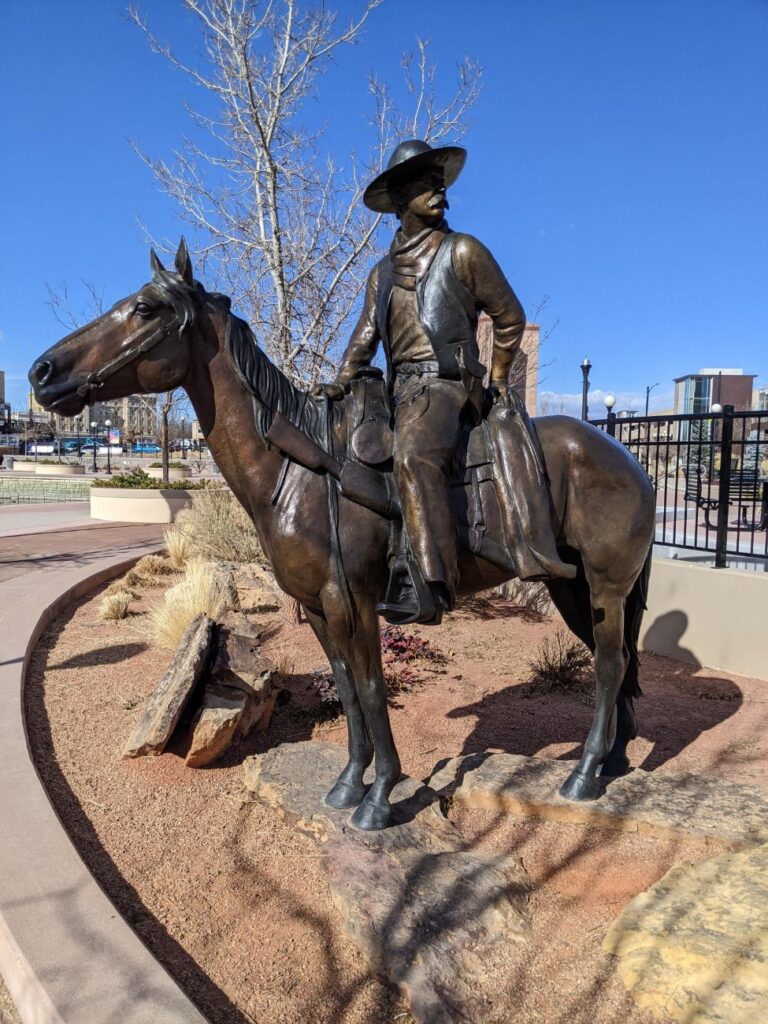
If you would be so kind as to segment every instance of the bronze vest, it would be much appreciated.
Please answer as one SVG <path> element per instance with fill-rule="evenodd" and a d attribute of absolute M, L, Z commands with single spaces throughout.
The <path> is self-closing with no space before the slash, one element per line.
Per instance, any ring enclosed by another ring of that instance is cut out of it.
<path fill-rule="evenodd" d="M 483 378 L 486 369 L 480 361 L 476 337 L 478 313 L 474 298 L 469 290 L 459 278 L 453 266 L 452 252 L 455 233 L 449 232 L 440 246 L 426 274 L 417 284 L 416 293 L 420 321 L 428 337 L 440 369 L 440 376 L 450 379 L 460 379 L 464 369 L 477 378 Z M 389 308 L 394 285 L 391 259 L 386 255 L 379 264 L 376 312 L 377 324 L 386 356 L 389 378 L 392 379 L 389 331 Z"/>

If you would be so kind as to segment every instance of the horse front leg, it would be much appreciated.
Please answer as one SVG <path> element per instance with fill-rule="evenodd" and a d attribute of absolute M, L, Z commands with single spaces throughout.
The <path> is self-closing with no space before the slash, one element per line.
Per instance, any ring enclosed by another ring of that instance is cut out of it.
<path fill-rule="evenodd" d="M 617 699 L 628 663 L 624 640 L 624 598 L 613 595 L 602 596 L 593 591 L 592 617 L 595 644 L 596 706 L 592 724 L 581 759 L 560 790 L 561 795 L 571 800 L 593 800 L 601 794 L 601 787 L 595 776 L 613 746 L 616 735 L 617 714 L 616 709 Z"/>
<path fill-rule="evenodd" d="M 340 601 L 335 601 L 327 610 L 326 615 L 333 642 L 337 644 L 353 675 L 356 692 L 375 751 L 375 774 L 373 782 L 351 819 L 353 826 L 365 830 L 377 830 L 385 828 L 391 822 L 392 812 L 389 797 L 400 776 L 401 768 L 390 725 L 387 704 L 386 686 L 382 668 L 379 623 L 373 599 L 357 596 L 358 617 L 354 633 L 350 636 Z"/>
<path fill-rule="evenodd" d="M 335 640 L 326 618 L 305 608 L 305 615 L 323 648 L 332 670 L 335 684 L 345 712 L 348 735 L 348 763 L 324 799 L 328 805 L 337 809 L 345 809 L 355 807 L 363 801 L 366 791 L 362 776 L 373 759 L 373 745 L 357 694 L 351 669 Z"/>

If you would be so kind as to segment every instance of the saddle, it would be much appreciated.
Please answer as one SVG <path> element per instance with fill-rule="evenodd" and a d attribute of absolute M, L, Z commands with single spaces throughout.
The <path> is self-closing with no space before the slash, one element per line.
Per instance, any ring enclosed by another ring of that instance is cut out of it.
<path fill-rule="evenodd" d="M 352 380 L 343 399 L 332 402 L 321 397 L 318 401 L 325 404 L 328 427 L 324 445 L 315 441 L 277 412 L 264 438 L 287 456 L 305 467 L 330 474 L 338 482 L 338 491 L 343 497 L 373 510 L 393 522 L 391 554 L 395 556 L 400 547 L 400 504 L 392 474 L 393 436 L 390 399 L 381 369 L 366 367 Z M 516 573 L 516 561 L 506 546 L 493 472 L 497 461 L 487 418 L 476 425 L 465 424 L 450 474 L 450 490 L 460 546 L 497 567 L 507 576 Z"/>

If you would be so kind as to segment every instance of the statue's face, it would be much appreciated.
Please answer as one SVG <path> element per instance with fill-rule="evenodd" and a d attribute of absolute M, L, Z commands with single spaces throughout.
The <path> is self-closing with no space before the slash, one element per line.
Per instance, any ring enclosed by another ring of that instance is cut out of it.
<path fill-rule="evenodd" d="M 445 178 L 441 168 L 424 170 L 418 177 L 398 186 L 392 198 L 402 213 L 409 212 L 427 222 L 441 220 L 449 206 L 446 196 Z"/>

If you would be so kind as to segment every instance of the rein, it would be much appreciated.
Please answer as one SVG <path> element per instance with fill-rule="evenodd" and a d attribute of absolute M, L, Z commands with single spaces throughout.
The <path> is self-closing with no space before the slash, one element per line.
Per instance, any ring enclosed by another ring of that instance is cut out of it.
<path fill-rule="evenodd" d="M 101 388 L 109 377 L 150 350 L 162 341 L 175 329 L 182 326 L 179 316 L 175 314 L 171 320 L 162 324 L 140 343 L 130 346 L 106 364 L 101 369 L 90 374 L 85 383 L 77 388 L 77 394 L 90 404 L 90 396 L 92 392 Z"/>

